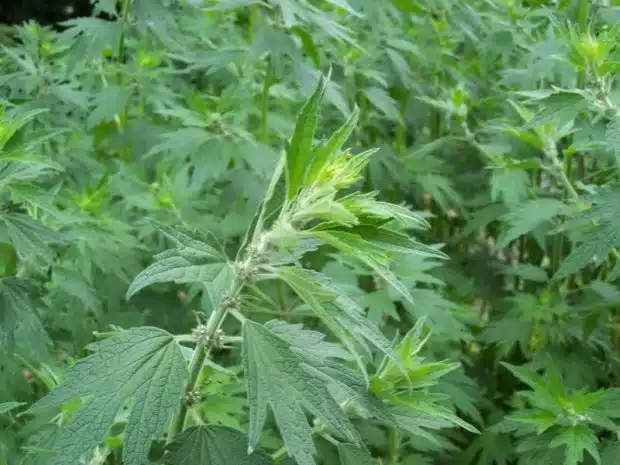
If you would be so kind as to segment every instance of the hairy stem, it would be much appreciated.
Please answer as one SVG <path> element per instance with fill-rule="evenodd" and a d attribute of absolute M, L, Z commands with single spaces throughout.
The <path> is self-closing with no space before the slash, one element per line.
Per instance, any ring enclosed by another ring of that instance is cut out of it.
<path fill-rule="evenodd" d="M 206 324 L 206 333 L 204 338 L 198 341 L 191 361 L 189 367 L 189 375 L 185 390 L 186 396 L 195 390 L 205 361 L 210 354 L 210 352 L 216 339 L 214 336 L 227 315 L 230 307 L 225 298 L 210 316 Z M 183 431 L 188 414 L 189 406 L 184 395 L 178 413 L 174 418 L 172 422 L 167 440 L 170 442 L 172 438 Z M 245 284 L 244 280 L 238 277 L 233 280 L 230 291 L 229 296 L 233 298 L 238 297 Z"/>

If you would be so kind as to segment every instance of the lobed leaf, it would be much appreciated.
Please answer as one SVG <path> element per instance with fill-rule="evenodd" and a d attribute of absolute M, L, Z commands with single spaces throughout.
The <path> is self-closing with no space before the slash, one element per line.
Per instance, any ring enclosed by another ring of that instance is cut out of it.
<path fill-rule="evenodd" d="M 123 461 L 124 465 L 142 465 L 146 460 L 153 440 L 161 436 L 172 416 L 178 408 L 188 374 L 187 365 L 180 347 L 172 335 L 162 329 L 151 327 L 141 327 L 115 333 L 111 338 L 87 346 L 95 353 L 80 360 L 68 370 L 66 380 L 30 407 L 27 412 L 33 413 L 52 408 L 58 408 L 72 400 L 83 399 L 73 418 L 58 433 L 52 444 L 55 455 L 48 458 L 48 465 L 64 465 L 90 458 L 96 446 L 100 445 L 114 423 L 117 414 L 123 406 L 132 401 L 125 431 Z"/>
<path fill-rule="evenodd" d="M 312 432 L 303 409 L 308 411 L 329 427 L 334 434 L 356 444 L 360 443 L 359 436 L 328 389 L 329 385 L 347 383 L 349 370 L 332 358 L 342 358 L 342 351 L 332 344 L 323 341 L 324 335 L 317 332 L 302 329 L 301 325 L 291 325 L 275 320 L 262 325 L 246 319 L 243 325 L 243 363 L 248 385 L 248 400 L 250 405 L 249 450 L 254 450 L 257 445 L 266 420 L 268 405 L 273 412 L 276 423 L 289 453 L 301 465 L 314 465 L 315 448 L 312 438 Z"/>
<path fill-rule="evenodd" d="M 222 465 L 226 464 L 243 465 L 268 465 L 273 463 L 268 455 L 261 451 L 256 451 L 248 455 L 248 439 L 242 432 L 229 427 L 214 425 L 201 425 L 188 428 L 178 435 L 174 437 L 172 441 L 165 446 L 165 453 L 162 460 L 165 465 Z"/>

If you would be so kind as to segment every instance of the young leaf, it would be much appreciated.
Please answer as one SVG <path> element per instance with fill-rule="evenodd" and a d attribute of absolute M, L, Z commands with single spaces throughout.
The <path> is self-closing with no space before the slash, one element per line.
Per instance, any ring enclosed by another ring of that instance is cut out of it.
<path fill-rule="evenodd" d="M 359 436 L 328 390 L 328 385 L 346 383 L 348 370 L 345 366 L 333 360 L 334 356 L 342 359 L 342 350 L 332 344 L 323 341 L 324 336 L 317 332 L 302 329 L 300 325 L 291 325 L 274 320 L 262 325 L 246 319 L 243 326 L 243 362 L 248 384 L 248 398 L 250 406 L 249 451 L 254 450 L 258 443 L 267 416 L 267 405 L 271 407 L 279 430 L 290 455 L 301 465 L 315 465 L 313 456 L 316 451 L 312 438 L 312 432 L 305 415 L 304 408 L 323 422 L 336 434 L 356 444 L 360 441 Z"/>
<path fill-rule="evenodd" d="M 325 164 L 338 154 L 344 144 L 348 139 L 358 121 L 359 113 L 359 108 L 356 106 L 347 120 L 327 141 L 323 142 L 316 147 L 311 164 L 307 170 L 307 183 L 310 184 L 315 181 Z"/>
<path fill-rule="evenodd" d="M 248 439 L 244 434 L 232 428 L 215 425 L 203 425 L 190 427 L 174 438 L 170 443 L 165 446 L 165 454 L 162 460 L 165 465 L 222 465 L 226 464 L 245 465 L 267 465 L 272 464 L 270 457 L 262 451 L 258 451 L 248 454 Z"/>
<path fill-rule="evenodd" d="M 314 92 L 301 109 L 292 138 L 286 152 L 286 167 L 287 195 L 288 199 L 292 199 L 297 193 L 303 182 L 305 173 L 313 159 L 313 144 L 319 116 L 319 107 L 326 90 L 329 76 L 326 78 L 321 76 Z"/>
<path fill-rule="evenodd" d="M 155 283 L 166 282 L 184 283 L 201 282 L 206 283 L 215 281 L 223 275 L 227 277 L 231 272 L 231 264 L 223 253 L 207 243 L 208 239 L 193 231 L 179 228 L 175 229 L 162 225 L 155 225 L 159 230 L 175 242 L 177 247 L 158 254 L 154 257 L 156 261 L 137 275 L 127 291 L 126 297 L 129 298 L 143 288 Z"/>
<path fill-rule="evenodd" d="M 354 301 L 338 289 L 326 276 L 316 272 L 296 267 L 279 267 L 272 270 L 275 275 L 286 282 L 336 336 L 351 350 L 355 353 L 354 348 L 350 343 L 350 338 L 362 345 L 367 341 L 374 345 L 398 365 L 398 359 L 388 339 L 365 317 L 363 309 Z"/>
<path fill-rule="evenodd" d="M 394 220 L 401 224 L 404 228 L 421 229 L 427 229 L 429 224 L 424 217 L 419 214 L 412 211 L 405 206 L 383 202 L 376 200 L 376 191 L 369 193 L 355 193 L 341 199 L 340 203 L 353 213 L 360 217 L 360 223 L 366 223 L 361 219 L 374 218 L 384 220 Z"/>
<path fill-rule="evenodd" d="M 585 425 L 579 424 L 577 425 L 563 428 L 560 434 L 550 443 L 550 447 L 557 447 L 561 445 L 565 445 L 565 460 L 564 465 L 577 465 L 581 464 L 584 458 L 584 451 L 588 452 L 598 465 L 601 461 L 597 446 L 599 441 L 594 432 Z"/>
<path fill-rule="evenodd" d="M 69 463 L 78 463 L 85 457 L 90 457 L 95 449 L 103 440 L 113 423 L 118 412 L 129 400 L 133 399 L 126 427 L 122 462 L 127 465 L 141 465 L 146 461 L 152 441 L 160 436 L 178 407 L 188 374 L 187 365 L 180 347 L 172 335 L 161 329 L 150 327 L 141 327 L 119 332 L 109 338 L 87 346 L 96 352 L 79 361 L 68 370 L 66 380 L 37 402 L 27 412 L 32 413 L 51 408 L 57 408 L 74 399 L 85 398 L 71 421 L 60 430 L 52 445 L 57 454 L 47 460 L 49 465 L 65 465 Z"/>
<path fill-rule="evenodd" d="M 400 281 L 396 277 L 389 268 L 389 260 L 385 253 L 384 249 L 363 239 L 357 235 L 348 232 L 333 230 L 314 230 L 302 233 L 307 237 L 311 237 L 319 240 L 334 247 L 344 254 L 352 258 L 361 262 L 367 266 L 392 286 L 409 302 L 413 304 L 413 298 L 405 285 Z"/>
<path fill-rule="evenodd" d="M 281 157 L 277 164 L 273 174 L 265 196 L 253 218 L 250 226 L 247 230 L 242 244 L 238 251 L 237 258 L 239 258 L 249 244 L 251 240 L 257 240 L 256 236 L 271 226 L 286 201 L 286 176 L 284 172 L 286 161 L 286 157 Z"/>

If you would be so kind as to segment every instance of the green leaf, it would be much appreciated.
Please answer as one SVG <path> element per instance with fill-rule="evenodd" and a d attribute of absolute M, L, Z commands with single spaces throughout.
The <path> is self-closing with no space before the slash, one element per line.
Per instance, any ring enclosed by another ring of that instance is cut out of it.
<path fill-rule="evenodd" d="M 604 224 L 595 228 L 582 238 L 583 242 L 573 250 L 560 265 L 558 270 L 553 277 L 553 280 L 560 280 L 574 273 L 591 264 L 599 264 L 604 261 L 611 250 L 620 245 L 620 231 L 616 224 Z"/>
<path fill-rule="evenodd" d="M 14 213 L 8 213 L 6 214 L 0 214 L 0 219 L 4 222 L 9 236 L 16 250 L 19 257 L 24 260 L 30 260 L 39 259 L 45 262 L 50 262 L 53 258 L 53 252 L 49 246 L 62 243 L 63 239 L 61 235 L 47 227 L 39 221 L 26 214 Z"/>
<path fill-rule="evenodd" d="M 35 307 L 33 296 L 33 282 L 21 278 L 13 277 L 0 278 L 0 353 L 3 349 L 10 353 L 14 350 L 16 333 L 21 325 L 28 326 L 27 322 L 31 319 L 38 321 L 38 317 L 34 311 Z M 32 337 L 40 337 L 41 335 L 33 333 Z"/>
<path fill-rule="evenodd" d="M 377 247 L 377 250 L 381 250 L 395 254 L 410 254 L 428 258 L 433 258 L 446 259 L 449 257 L 435 248 L 428 246 L 413 239 L 406 235 L 383 227 L 360 225 L 341 230 L 360 236 L 366 242 L 372 244 Z"/>
<path fill-rule="evenodd" d="M 364 94 L 374 107 L 380 111 L 385 116 L 389 119 L 397 122 L 401 122 L 401 118 L 397 103 L 384 89 L 375 86 L 364 89 Z"/>
<path fill-rule="evenodd" d="M 505 222 L 511 226 L 508 229 L 503 231 L 498 239 L 498 247 L 506 247 L 510 242 L 525 234 L 530 232 L 556 216 L 565 214 L 569 212 L 569 207 L 561 201 L 551 198 L 540 198 L 525 202 L 511 210 L 505 217 Z"/>
<path fill-rule="evenodd" d="M 158 254 L 154 257 L 156 261 L 137 275 L 131 284 L 126 295 L 128 299 L 140 290 L 152 284 L 164 282 L 187 283 L 200 282 L 205 283 L 212 282 L 230 275 L 232 266 L 225 255 L 221 251 L 209 244 L 214 239 L 200 235 L 195 231 L 179 227 L 175 229 L 165 225 L 157 224 L 157 228 L 176 243 L 176 248 Z"/>
<path fill-rule="evenodd" d="M 145 156 L 145 158 L 162 153 L 171 152 L 177 157 L 192 155 L 197 153 L 209 143 L 215 144 L 213 135 L 203 128 L 195 127 L 187 127 L 163 134 L 161 135 L 162 141 L 152 147 Z M 214 170 L 215 160 L 209 159 L 210 170 Z M 227 163 L 227 159 L 223 157 L 222 164 Z M 224 153 L 222 147 L 218 152 Z"/>
<path fill-rule="evenodd" d="M 398 358 L 395 353 L 390 342 L 371 321 L 367 319 L 362 308 L 353 300 L 341 291 L 323 274 L 297 267 L 280 267 L 271 269 L 276 276 L 286 282 L 323 322 L 356 356 L 357 352 L 352 344 L 352 340 L 363 346 L 365 341 L 369 342 L 399 365 Z M 360 369 L 365 370 L 364 365 L 360 364 Z"/>
<path fill-rule="evenodd" d="M 502 274 L 510 276 L 517 276 L 529 281 L 538 282 L 546 282 L 549 278 L 545 270 L 541 268 L 528 263 L 519 263 L 514 265 L 508 266 L 503 266 L 500 271 Z"/>
<path fill-rule="evenodd" d="M 120 22 L 112 21 L 91 17 L 83 17 L 71 19 L 58 24 L 68 27 L 61 36 L 62 40 L 68 42 L 72 42 L 71 52 L 67 58 L 66 65 L 69 71 L 72 71 L 79 62 L 86 62 L 100 58 L 106 50 L 115 50 L 118 44 L 118 40 L 122 27 Z"/>
<path fill-rule="evenodd" d="M 522 201 L 526 199 L 530 181 L 528 173 L 524 170 L 511 168 L 495 169 L 491 177 L 491 198 L 493 201 L 502 200 L 507 206 L 511 208 L 517 205 Z"/>
<path fill-rule="evenodd" d="M 338 445 L 338 451 L 341 465 L 376 465 L 376 461 L 370 455 L 366 450 L 352 444 L 340 443 Z"/>
<path fill-rule="evenodd" d="M 414 435 L 424 436 L 433 441 L 428 433 L 425 429 L 435 430 L 457 426 L 475 434 L 480 433 L 474 426 L 461 419 L 447 408 L 437 403 L 444 398 L 444 396 L 425 392 L 416 392 L 414 391 L 403 395 L 386 397 L 395 405 L 389 407 L 387 411 L 392 419 L 396 422 L 397 427 Z"/>
<path fill-rule="evenodd" d="M 327 141 L 322 142 L 315 148 L 312 160 L 310 165 L 307 169 L 307 175 L 305 182 L 309 185 L 316 180 L 321 171 L 328 162 L 338 155 L 343 145 L 349 138 L 357 123 L 359 116 L 359 108 L 356 106 L 351 114 L 344 124 L 336 131 L 332 135 Z"/>
<path fill-rule="evenodd" d="M 407 288 L 392 272 L 389 268 L 389 260 L 385 253 L 385 250 L 379 246 L 363 239 L 357 235 L 348 232 L 327 230 L 326 231 L 316 230 L 311 230 L 302 234 L 317 239 L 334 247 L 344 254 L 363 263 L 376 273 L 396 290 L 408 301 L 413 304 L 413 298 Z"/>
<path fill-rule="evenodd" d="M 166 451 L 162 462 L 167 465 L 222 465 L 226 464 L 245 465 L 267 465 L 272 464 L 270 457 L 262 451 L 258 451 L 248 454 L 248 439 L 244 434 L 232 428 L 215 425 L 192 426 L 174 437 L 172 441 L 164 447 Z"/>
<path fill-rule="evenodd" d="M 269 229 L 279 214 L 286 201 L 286 175 L 284 175 L 286 160 L 286 156 L 282 156 L 279 160 L 272 175 L 267 191 L 253 218 L 251 223 L 247 230 L 241 246 L 238 251 L 237 256 L 238 260 L 246 250 L 250 243 L 258 240 L 258 235 Z"/>
<path fill-rule="evenodd" d="M 275 320 L 268 322 L 264 326 L 246 319 L 243 326 L 243 362 L 248 385 L 248 400 L 250 405 L 249 450 L 254 450 L 258 443 L 267 415 L 267 406 L 271 407 L 279 430 L 289 454 L 301 465 L 315 465 L 313 456 L 316 452 L 312 437 L 312 431 L 305 415 L 304 408 L 325 424 L 337 435 L 356 444 L 360 442 L 359 436 L 328 389 L 330 385 L 346 384 L 352 375 L 356 380 L 356 374 L 332 358 L 347 357 L 338 346 L 323 341 L 324 334 L 302 329 L 301 325 L 291 325 Z"/>
<path fill-rule="evenodd" d="M 588 265 L 602 263 L 614 248 L 620 247 L 620 190 L 616 188 L 601 188 L 597 194 L 583 199 L 591 204 L 588 209 L 581 212 L 568 220 L 565 226 L 566 230 L 575 234 L 575 241 L 579 243 L 571 252 L 561 264 L 552 280 L 562 279 L 578 271 Z"/>
<path fill-rule="evenodd" d="M 25 126 L 37 116 L 50 110 L 45 109 L 39 109 L 22 112 L 7 112 L 6 116 L 3 113 L 2 108 L 0 108 L 0 124 L 2 124 L 2 130 L 0 133 L 0 149 L 4 149 L 7 144 L 16 133 Z M 9 49 L 3 48 L 6 52 Z"/>
<path fill-rule="evenodd" d="M 286 174 L 287 196 L 290 200 L 296 195 L 303 182 L 305 173 L 309 166 L 313 160 L 313 146 L 314 138 L 318 123 L 319 115 L 319 107 L 325 93 L 329 76 L 325 78 L 321 76 L 313 94 L 304 104 L 297 119 L 295 129 L 289 145 L 286 151 Z"/>
<path fill-rule="evenodd" d="M 574 426 L 562 428 L 560 434 L 550 443 L 550 447 L 557 447 L 561 445 L 565 445 L 565 460 L 564 465 L 577 465 L 581 464 L 584 458 L 584 451 L 588 452 L 598 465 L 601 463 L 600 455 L 598 451 L 597 445 L 599 441 L 594 432 L 585 425 L 580 424 Z"/>
<path fill-rule="evenodd" d="M 588 107 L 588 102 L 581 92 L 565 90 L 555 92 L 541 99 L 537 99 L 537 103 L 541 104 L 543 109 L 537 113 L 524 125 L 524 129 L 536 128 L 549 123 L 554 123 L 558 126 L 563 125 L 576 118 L 582 110 Z"/>
<path fill-rule="evenodd" d="M 350 211 L 360 217 L 362 223 L 371 218 L 382 220 L 394 220 L 406 228 L 419 229 L 428 229 L 430 226 L 424 217 L 418 213 L 412 211 L 405 206 L 379 201 L 375 199 L 376 193 L 355 193 L 341 199 L 340 202 Z"/>
<path fill-rule="evenodd" d="M 151 327 L 140 327 L 116 333 L 108 339 L 92 344 L 87 348 L 96 352 L 80 360 L 67 371 L 66 380 L 27 410 L 32 413 L 51 408 L 57 408 L 80 397 L 84 400 L 69 423 L 62 427 L 53 444 L 56 454 L 48 459 L 48 465 L 65 465 L 69 463 L 78 463 L 85 457 L 90 457 L 95 447 L 101 443 L 115 420 L 117 414 L 126 403 L 133 399 L 124 433 L 123 463 L 127 465 L 142 465 L 146 461 L 152 440 L 160 438 L 173 414 L 177 411 L 188 374 L 187 365 L 180 347 L 172 335 L 162 329 Z"/>
<path fill-rule="evenodd" d="M 2 415 L 11 411 L 21 406 L 26 405 L 26 403 L 24 402 L 16 402 L 12 401 L 10 402 L 6 402 L 0 403 L 0 415 Z"/>
<path fill-rule="evenodd" d="M 115 117 L 124 111 L 128 103 L 131 96 L 131 89 L 126 87 L 120 87 L 111 85 L 104 88 L 95 98 L 95 106 L 88 118 L 87 127 L 92 129 L 101 123 L 112 121 Z"/>

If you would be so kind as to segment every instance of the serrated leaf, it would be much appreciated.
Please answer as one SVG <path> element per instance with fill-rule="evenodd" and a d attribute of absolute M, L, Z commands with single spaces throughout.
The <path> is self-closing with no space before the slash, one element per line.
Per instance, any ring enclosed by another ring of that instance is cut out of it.
<path fill-rule="evenodd" d="M 400 364 L 390 342 L 371 321 L 366 318 L 362 309 L 357 303 L 342 292 L 323 274 L 297 267 L 279 267 L 273 269 L 273 273 L 289 285 L 295 292 L 327 326 L 353 353 L 357 354 L 351 340 L 355 341 L 363 346 L 366 341 L 372 344 L 397 364 Z M 362 364 L 361 369 L 365 369 Z"/>
<path fill-rule="evenodd" d="M 120 87 L 113 85 L 109 85 L 102 90 L 95 98 L 95 107 L 89 116 L 87 122 L 87 126 L 90 130 L 102 123 L 112 121 L 114 117 L 123 112 L 127 105 L 131 96 L 131 89 L 124 87 Z"/>
<path fill-rule="evenodd" d="M 286 151 L 286 174 L 287 196 L 290 200 L 296 195 L 303 182 L 304 175 L 307 168 L 312 163 L 313 153 L 312 149 L 319 118 L 319 107 L 326 91 L 328 79 L 321 76 L 312 96 L 306 101 L 301 110 L 297 120 L 294 132 Z"/>
<path fill-rule="evenodd" d="M 187 283 L 200 282 L 205 283 L 212 282 L 230 275 L 232 266 L 223 253 L 208 242 L 214 240 L 189 229 L 177 227 L 176 229 L 162 224 L 156 224 L 157 228 L 176 243 L 177 247 L 158 254 L 154 257 L 156 261 L 137 275 L 129 287 L 126 295 L 128 299 L 140 290 L 152 284 L 164 282 Z"/>
<path fill-rule="evenodd" d="M 376 273 L 404 297 L 409 302 L 413 304 L 413 298 L 407 288 L 393 273 L 389 268 L 389 260 L 385 253 L 385 251 L 376 245 L 364 240 L 357 235 L 348 232 L 327 230 L 326 231 L 316 230 L 304 232 L 303 235 L 314 238 L 334 247 L 344 254 L 363 263 Z"/>
<path fill-rule="evenodd" d="M 599 441 L 594 432 L 585 425 L 581 424 L 562 428 L 560 434 L 554 438 L 549 447 L 557 447 L 561 445 L 565 445 L 565 460 L 564 465 L 577 465 L 581 464 L 584 458 L 584 451 L 587 451 L 597 464 L 601 464 L 601 460 L 597 445 Z"/>
<path fill-rule="evenodd" d="M 426 229 L 430 227 L 429 223 L 423 216 L 418 213 L 414 212 L 405 206 L 379 201 L 375 199 L 376 193 L 356 193 L 345 197 L 339 200 L 348 210 L 360 217 L 361 222 L 364 223 L 369 217 L 384 220 L 394 220 L 406 228 L 422 229 Z"/>
<path fill-rule="evenodd" d="M 376 465 L 376 461 L 370 455 L 367 450 L 361 448 L 353 444 L 339 443 L 338 446 L 338 452 L 341 465 Z"/>
<path fill-rule="evenodd" d="M 511 226 L 508 229 L 503 231 L 498 239 L 498 247 L 504 247 L 517 238 L 532 231 L 544 223 L 551 220 L 554 216 L 565 214 L 569 211 L 569 207 L 561 201 L 551 198 L 540 198 L 525 202 L 511 210 L 505 217 L 505 222 Z"/>
<path fill-rule="evenodd" d="M 186 127 L 181 129 L 171 132 L 162 135 L 163 141 L 153 146 L 145 156 L 145 158 L 162 153 L 173 152 L 175 158 L 195 154 L 200 150 L 208 143 L 213 141 L 213 135 L 202 128 L 194 127 Z"/>
<path fill-rule="evenodd" d="M 328 385 L 346 383 L 349 370 L 343 365 L 332 359 L 343 352 L 336 346 L 323 341 L 324 337 L 321 333 L 302 329 L 301 325 L 291 325 L 275 320 L 268 322 L 264 326 L 246 319 L 243 326 L 243 362 L 248 385 L 248 399 L 250 406 L 249 449 L 253 450 L 257 446 L 267 415 L 267 405 L 272 410 L 279 430 L 289 453 L 300 465 L 314 465 L 315 448 L 312 438 L 312 432 L 305 415 L 304 408 L 318 418 L 339 436 L 359 445 L 359 436 L 328 390 Z"/>
<path fill-rule="evenodd" d="M 359 225 L 342 230 L 360 236 L 365 242 L 373 244 L 378 250 L 382 250 L 396 254 L 416 255 L 428 258 L 433 258 L 446 259 L 449 257 L 435 248 L 428 246 L 413 239 L 406 235 L 384 227 L 379 227 L 364 225 Z"/>
<path fill-rule="evenodd" d="M 32 319 L 38 322 L 38 318 L 34 311 L 35 306 L 32 294 L 34 283 L 18 277 L 5 277 L 0 279 L 0 353 L 4 350 L 10 353 L 14 350 L 16 333 L 20 324 Z"/>
<path fill-rule="evenodd" d="M 565 227 L 566 231 L 574 231 L 578 233 L 576 240 L 579 244 L 571 252 L 561 264 L 552 280 L 562 279 L 578 271 L 588 265 L 602 263 L 613 249 L 620 246 L 620 191 L 616 188 L 603 188 L 596 194 L 583 199 L 592 203 L 588 209 L 567 220 Z"/>
<path fill-rule="evenodd" d="M 192 426 L 174 437 L 172 441 L 166 445 L 163 463 L 167 465 L 222 465 L 226 464 L 243 465 L 267 465 L 272 464 L 271 458 L 262 451 L 255 451 L 248 455 L 248 439 L 243 433 L 232 428 L 215 425 Z"/>
<path fill-rule="evenodd" d="M 538 101 L 541 105 L 543 109 L 537 113 L 524 125 L 524 129 L 536 128 L 552 122 L 559 126 L 563 125 L 577 117 L 581 111 L 588 107 L 588 102 L 581 92 L 573 91 L 558 91 Z"/>
<path fill-rule="evenodd" d="M 26 260 L 40 259 L 45 262 L 49 262 L 53 257 L 53 252 L 50 245 L 63 243 L 63 239 L 61 235 L 47 227 L 39 221 L 26 214 L 14 213 L 0 214 L 0 219 L 4 222 L 9 236 L 20 258 Z"/>
<path fill-rule="evenodd" d="M 72 42 L 71 51 L 66 62 L 68 70 L 72 71 L 79 62 L 87 62 L 101 57 L 106 49 L 116 50 L 118 39 L 122 29 L 120 22 L 112 21 L 91 17 L 82 17 L 68 20 L 58 24 L 68 27 L 61 35 L 61 40 L 65 41 Z"/>
<path fill-rule="evenodd" d="M 392 120 L 397 122 L 401 121 L 400 113 L 396 101 L 383 89 L 375 86 L 364 89 L 364 94 L 374 107 L 380 111 L 383 115 Z"/>
<path fill-rule="evenodd" d="M 91 456 L 95 447 L 101 443 L 115 420 L 116 415 L 127 402 L 133 399 L 126 427 L 122 462 L 127 465 L 143 465 L 147 458 L 152 441 L 162 435 L 173 414 L 177 411 L 188 374 L 187 365 L 180 347 L 172 335 L 162 329 L 151 327 L 142 327 L 118 332 L 108 339 L 92 344 L 88 348 L 96 352 L 82 359 L 68 369 L 65 382 L 57 386 L 27 410 L 32 413 L 57 407 L 81 397 L 83 401 L 72 419 L 61 428 L 53 444 L 56 455 L 47 459 L 49 465 L 64 465 L 78 462 Z"/>
<path fill-rule="evenodd" d="M 560 280 L 574 273 L 591 264 L 599 264 L 604 261 L 611 250 L 620 244 L 620 229 L 614 224 L 605 224 L 595 228 L 583 238 L 583 242 L 579 245 L 562 261 L 558 270 L 553 277 L 553 280 Z"/>
<path fill-rule="evenodd" d="M 429 429 L 433 430 L 457 426 L 470 432 L 479 435 L 479 431 L 472 425 L 460 418 L 447 408 L 439 403 L 446 398 L 443 394 L 432 393 L 423 391 L 411 391 L 386 397 L 392 404 L 388 409 L 389 413 L 400 428 L 413 434 L 419 434 L 425 429 Z"/>

